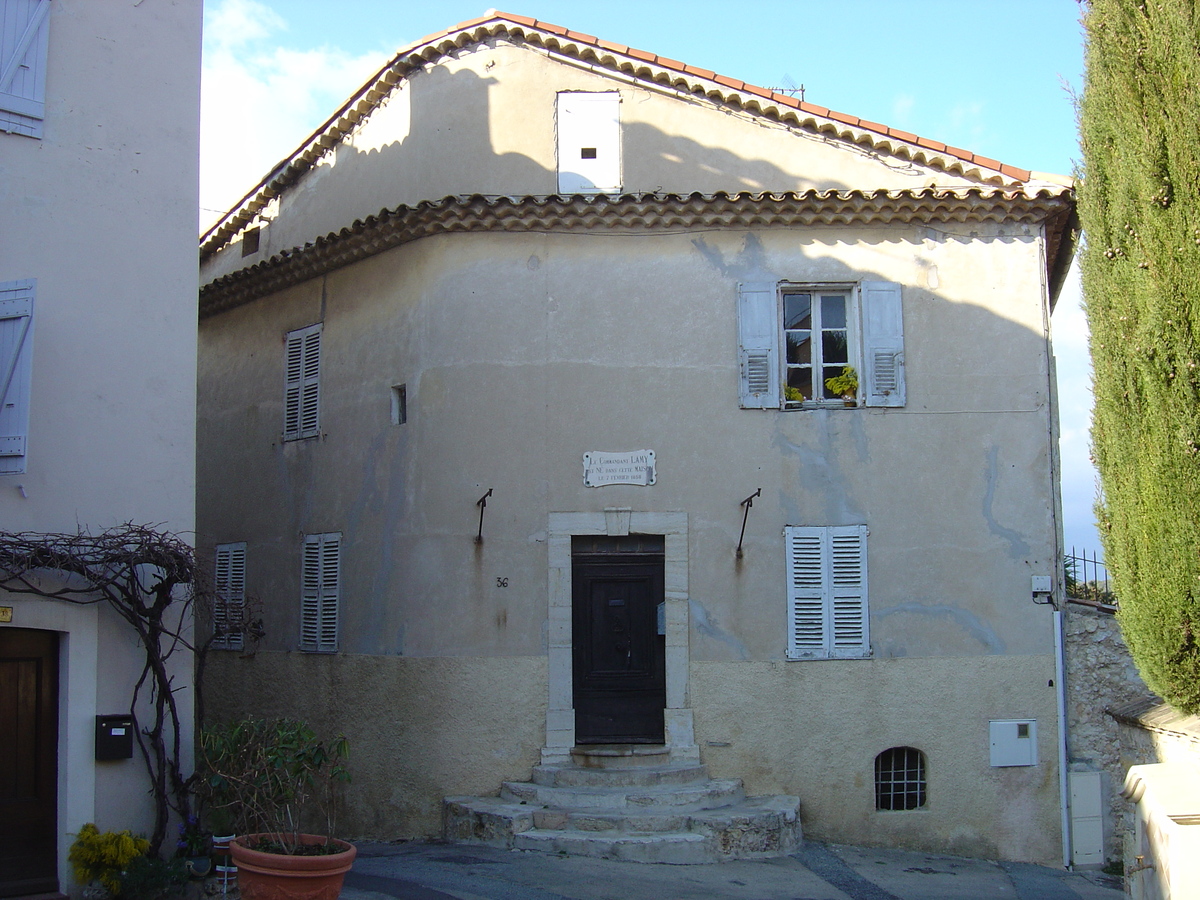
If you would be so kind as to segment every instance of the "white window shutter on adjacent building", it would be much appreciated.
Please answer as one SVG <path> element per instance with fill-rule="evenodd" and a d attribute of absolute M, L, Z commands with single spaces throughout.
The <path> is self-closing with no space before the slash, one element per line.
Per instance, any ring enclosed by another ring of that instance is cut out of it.
<path fill-rule="evenodd" d="M 302 568 L 301 628 L 301 650 L 319 652 L 335 652 L 338 647 L 340 588 L 340 533 L 306 535 L 303 549 Z"/>
<path fill-rule="evenodd" d="M 36 280 L 0 282 L 0 474 L 19 474 L 26 472 L 26 458 L 32 370 L 33 312 Z"/>
<path fill-rule="evenodd" d="M 738 292 L 739 382 L 740 403 L 743 408 L 776 409 L 780 408 L 779 316 L 776 284 L 764 283 L 739 283 Z"/>
<path fill-rule="evenodd" d="M 217 545 L 216 552 L 215 602 L 213 612 L 213 626 L 216 636 L 211 645 L 215 649 L 243 650 L 244 635 L 240 630 L 221 635 L 222 630 L 241 624 L 245 600 L 246 543 L 239 543 Z"/>
<path fill-rule="evenodd" d="M 792 526 L 785 529 L 788 580 L 787 591 L 789 624 L 788 657 L 796 659 L 840 657 L 855 658 L 868 656 L 870 651 L 867 588 L 866 526 Z"/>
<path fill-rule="evenodd" d="M 889 282 L 862 282 L 861 287 L 861 314 L 863 330 L 863 391 L 866 406 L 901 407 L 905 405 L 904 345 L 901 285 Z"/>
<path fill-rule="evenodd" d="M 621 185 L 620 94 L 614 91 L 597 93 L 563 92 L 557 95 L 558 189 L 560 194 L 620 192 Z"/>
<path fill-rule="evenodd" d="M 0 130 L 40 138 L 43 132 L 45 86 L 48 43 L 50 0 L 0 0 Z"/>
<path fill-rule="evenodd" d="M 317 436 L 319 432 L 319 405 L 320 357 L 322 325 L 318 323 L 290 333 L 286 337 L 285 366 L 285 409 L 284 440 L 294 440 Z"/>

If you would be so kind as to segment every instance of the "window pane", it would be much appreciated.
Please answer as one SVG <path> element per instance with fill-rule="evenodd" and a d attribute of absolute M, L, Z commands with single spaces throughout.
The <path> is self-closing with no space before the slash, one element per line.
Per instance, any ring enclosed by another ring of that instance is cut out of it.
<path fill-rule="evenodd" d="M 822 295 L 821 300 L 821 323 L 823 329 L 846 329 L 846 298 L 842 295 Z"/>
<path fill-rule="evenodd" d="M 838 364 L 845 365 L 849 362 L 847 342 L 847 336 L 845 331 L 824 331 L 822 335 L 822 362 L 827 365 Z"/>
<path fill-rule="evenodd" d="M 784 295 L 784 329 L 811 329 L 811 295 L 807 293 Z"/>
<path fill-rule="evenodd" d="M 811 362 L 811 344 L 809 332 L 788 332 L 787 337 L 787 362 L 791 364 L 807 364 Z"/>
<path fill-rule="evenodd" d="M 789 367 L 787 371 L 787 386 L 790 390 L 785 391 L 785 399 L 796 403 L 802 400 L 809 400 L 813 398 L 812 381 L 812 369 L 808 367 Z M 795 392 L 799 392 L 800 397 L 792 396 Z"/>

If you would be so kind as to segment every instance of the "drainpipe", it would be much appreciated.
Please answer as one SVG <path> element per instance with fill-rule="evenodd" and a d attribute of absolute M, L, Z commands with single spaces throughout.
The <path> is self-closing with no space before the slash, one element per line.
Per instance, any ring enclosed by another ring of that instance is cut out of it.
<path fill-rule="evenodd" d="M 1062 609 L 1055 609 L 1054 614 L 1056 688 L 1059 726 L 1058 759 L 1059 767 L 1061 823 L 1063 855 L 1063 868 L 1072 869 L 1072 844 L 1069 813 L 1069 797 L 1067 764 L 1068 748 L 1066 701 L 1064 615 Z"/>

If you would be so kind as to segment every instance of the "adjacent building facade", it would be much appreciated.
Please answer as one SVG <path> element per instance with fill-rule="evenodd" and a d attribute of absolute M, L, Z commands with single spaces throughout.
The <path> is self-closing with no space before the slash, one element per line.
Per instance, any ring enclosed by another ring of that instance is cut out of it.
<path fill-rule="evenodd" d="M 130 521 L 188 534 L 194 529 L 194 400 L 197 168 L 201 3 L 197 0 L 159 0 L 122 4 L 84 0 L 0 0 L 0 529 L 10 532 L 65 533 L 103 530 Z M 0 814 L 0 897 L 66 891 L 72 884 L 66 853 L 81 825 L 93 821 L 103 830 L 150 831 L 154 817 L 142 760 L 97 761 L 97 715 L 128 715 L 144 657 L 130 628 L 104 603 L 83 606 L 0 591 Z M 184 752 L 190 759 L 191 659 L 180 654 L 174 680 L 185 723 Z"/>
<path fill-rule="evenodd" d="M 649 744 L 744 782 L 749 793 L 798 795 L 806 834 L 821 839 L 1053 863 L 1062 861 L 1061 669 L 1056 642 L 1061 560 L 1050 312 L 1070 254 L 1073 194 L 1068 180 L 1040 175 L 662 58 L 521 17 L 495 13 L 407 47 L 202 239 L 197 545 L 215 561 L 231 618 L 251 602 L 266 631 L 254 654 L 235 635 L 209 664 L 208 699 L 214 717 L 288 713 L 349 735 L 355 770 L 342 823 L 345 833 L 391 837 L 438 834 L 443 796 L 490 793 L 539 764 L 566 761 L 575 746 Z"/>

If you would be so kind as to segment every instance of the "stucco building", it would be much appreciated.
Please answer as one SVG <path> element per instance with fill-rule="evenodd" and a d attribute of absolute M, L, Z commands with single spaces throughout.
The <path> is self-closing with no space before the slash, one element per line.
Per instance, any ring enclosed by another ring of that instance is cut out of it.
<path fill-rule="evenodd" d="M 222 572 L 231 617 L 245 597 L 259 604 L 266 634 L 253 654 L 236 639 L 209 664 L 213 716 L 292 713 L 350 736 L 355 772 L 342 823 L 346 833 L 390 837 L 439 833 L 445 796 L 519 796 L 516 784 L 606 751 L 655 753 L 664 768 L 695 766 L 753 796 L 798 797 L 805 833 L 821 839 L 1055 863 L 1062 861 L 1061 672 L 1056 652 L 1061 579 L 1055 401 L 1049 318 L 1072 249 L 1070 180 L 1027 171 L 674 61 L 500 12 L 406 47 L 202 239 L 197 540 Z"/>
<path fill-rule="evenodd" d="M 64 533 L 104 530 L 130 521 L 188 534 L 194 529 L 194 415 L 197 165 L 201 11 L 199 0 L 155 0 L 122 4 L 89 0 L 0 0 L 0 531 Z M 150 833 L 154 818 L 142 759 L 97 760 L 97 715 L 128 715 L 144 657 L 130 628 L 105 603 L 83 606 L 0 591 L 0 897 L 66 891 L 73 885 L 66 852 L 82 824 Z M 191 754 L 191 657 L 181 653 L 174 676 L 185 724 L 184 759 Z"/>

